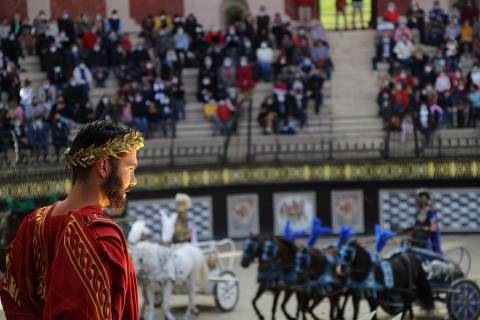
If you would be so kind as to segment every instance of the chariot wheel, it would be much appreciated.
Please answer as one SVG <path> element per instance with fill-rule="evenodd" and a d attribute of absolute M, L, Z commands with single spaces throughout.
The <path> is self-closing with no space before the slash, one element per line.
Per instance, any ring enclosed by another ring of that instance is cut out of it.
<path fill-rule="evenodd" d="M 229 271 L 225 271 L 220 274 L 221 280 L 216 281 L 213 292 L 214 297 L 216 306 L 223 312 L 228 312 L 233 310 L 236 306 L 238 302 L 240 294 L 240 290 L 238 281 L 234 273 Z"/>
<path fill-rule="evenodd" d="M 480 318 L 480 290 L 477 284 L 473 281 L 466 279 L 458 279 L 451 285 L 451 293 L 448 294 L 447 305 L 450 317 L 455 320 L 475 320 Z"/>

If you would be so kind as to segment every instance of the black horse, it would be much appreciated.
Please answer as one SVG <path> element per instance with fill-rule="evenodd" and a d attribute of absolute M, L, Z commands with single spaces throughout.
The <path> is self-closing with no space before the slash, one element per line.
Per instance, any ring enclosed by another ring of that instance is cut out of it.
<path fill-rule="evenodd" d="M 303 248 L 298 250 L 295 265 L 295 270 L 297 274 L 297 281 L 298 291 L 297 296 L 299 301 L 299 305 L 297 311 L 297 319 L 301 311 L 305 320 L 307 311 L 315 320 L 320 320 L 313 312 L 324 298 L 328 298 L 330 303 L 330 311 L 329 315 L 331 320 L 343 318 L 339 306 L 340 298 L 346 293 L 346 277 L 340 276 L 337 272 L 337 260 L 338 252 L 337 248 L 332 246 L 322 251 L 311 248 Z"/>
<path fill-rule="evenodd" d="M 355 240 L 342 247 L 340 254 L 340 272 L 348 276 L 349 280 L 350 294 L 352 295 L 354 311 L 354 320 L 358 319 L 359 306 L 359 302 L 362 297 L 366 298 L 372 311 L 376 310 L 379 304 L 390 313 L 403 313 L 402 320 L 408 312 L 412 320 L 414 317 L 412 305 L 414 300 L 418 299 L 425 309 L 433 309 L 434 305 L 434 301 L 431 289 L 426 274 L 423 269 L 420 260 L 414 255 L 408 252 L 398 253 L 389 258 L 376 261 L 375 257 L 371 255 L 360 245 Z"/>
<path fill-rule="evenodd" d="M 290 316 L 285 308 L 287 304 L 294 292 L 293 286 L 295 281 L 294 263 L 297 249 L 294 243 L 280 238 L 271 238 L 264 241 L 262 248 L 262 252 L 259 261 L 258 274 L 257 279 L 259 286 L 252 303 L 255 311 L 259 319 L 263 320 L 264 318 L 257 306 L 257 302 L 264 293 L 269 291 L 273 293 L 274 297 L 272 308 L 272 319 L 276 319 L 276 310 L 280 293 L 284 292 L 284 296 L 281 308 L 285 316 L 289 320 L 294 320 L 295 318 Z M 242 265 L 246 265 L 247 260 L 244 255 L 242 259 Z M 244 248 L 244 253 L 248 246 L 247 243 Z"/>

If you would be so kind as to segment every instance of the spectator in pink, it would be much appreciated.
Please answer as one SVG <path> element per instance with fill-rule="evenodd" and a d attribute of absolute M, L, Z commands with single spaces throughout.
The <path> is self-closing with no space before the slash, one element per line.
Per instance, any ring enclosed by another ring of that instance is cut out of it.
<path fill-rule="evenodd" d="M 404 36 L 410 41 L 413 41 L 413 34 L 411 30 L 407 27 L 406 23 L 402 21 L 403 22 L 400 22 L 397 29 L 395 30 L 394 35 L 394 40 L 396 43 L 400 41 L 403 35 Z"/>

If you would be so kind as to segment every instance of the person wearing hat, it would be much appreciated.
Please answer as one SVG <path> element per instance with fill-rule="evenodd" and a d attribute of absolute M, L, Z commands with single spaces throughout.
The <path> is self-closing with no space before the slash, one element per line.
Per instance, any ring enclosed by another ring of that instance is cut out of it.
<path fill-rule="evenodd" d="M 418 212 L 415 218 L 416 219 L 413 237 L 416 243 L 421 243 L 422 241 L 425 247 L 434 251 L 434 252 L 442 255 L 439 223 L 438 216 L 432 205 L 432 200 L 431 193 L 427 190 L 421 189 L 416 192 L 416 197 L 418 208 Z"/>

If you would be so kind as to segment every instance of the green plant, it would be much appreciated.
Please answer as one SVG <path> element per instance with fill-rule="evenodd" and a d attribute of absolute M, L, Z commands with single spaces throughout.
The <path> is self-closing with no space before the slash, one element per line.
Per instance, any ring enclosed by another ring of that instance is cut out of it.
<path fill-rule="evenodd" d="M 233 5 L 228 6 L 226 10 L 226 19 L 227 25 L 230 25 L 243 19 L 244 11 L 242 7 L 236 4 L 231 4 Z"/>

